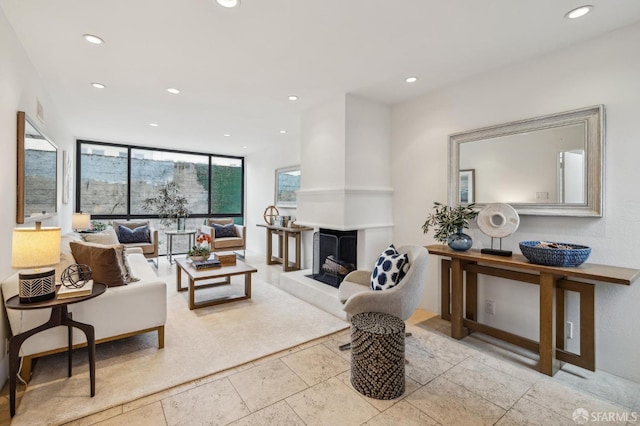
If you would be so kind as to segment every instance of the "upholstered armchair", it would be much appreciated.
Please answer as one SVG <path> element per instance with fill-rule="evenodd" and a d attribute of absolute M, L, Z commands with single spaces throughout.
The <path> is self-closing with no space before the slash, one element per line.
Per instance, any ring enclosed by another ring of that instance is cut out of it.
<path fill-rule="evenodd" d="M 158 257 L 159 251 L 158 247 L 159 243 L 157 230 L 151 227 L 149 221 L 143 220 L 136 221 L 112 221 L 112 226 L 121 244 L 123 244 L 126 248 L 135 247 L 139 247 L 146 258 L 154 259 Z M 139 239 L 135 239 L 137 242 L 131 242 L 123 241 L 120 236 L 119 227 L 124 226 L 131 230 L 135 230 L 135 229 L 145 225 L 149 226 L 147 238 Z"/>
<path fill-rule="evenodd" d="M 201 227 L 201 232 L 211 235 L 211 252 L 232 251 L 242 251 L 241 257 L 244 257 L 246 246 L 246 227 L 242 225 L 238 225 L 234 223 L 232 218 L 208 218 L 206 224 Z"/>
<path fill-rule="evenodd" d="M 348 318 L 358 313 L 365 312 L 382 312 L 398 317 L 404 321 L 410 317 L 418 306 L 425 287 L 427 276 L 428 253 L 424 247 L 411 245 L 397 248 L 398 253 L 407 253 L 409 261 L 409 268 L 406 274 L 395 287 L 384 290 L 371 290 L 370 283 L 372 271 L 358 270 L 352 272 L 345 277 L 339 288 L 339 299 L 344 305 L 343 310 L 347 312 Z M 348 349 L 349 345 L 342 345 L 340 349 Z"/>

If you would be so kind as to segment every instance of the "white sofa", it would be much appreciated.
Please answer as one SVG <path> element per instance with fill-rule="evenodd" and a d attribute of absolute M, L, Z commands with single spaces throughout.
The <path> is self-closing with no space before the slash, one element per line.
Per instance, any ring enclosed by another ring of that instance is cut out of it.
<path fill-rule="evenodd" d="M 166 283 L 158 278 L 152 267 L 139 249 L 134 249 L 127 252 L 127 258 L 133 275 L 141 280 L 126 285 L 108 288 L 104 294 L 86 301 L 69 305 L 68 309 L 75 321 L 94 325 L 96 344 L 148 332 L 156 331 L 158 335 L 158 348 L 164 348 L 164 326 L 167 314 L 166 295 Z M 33 359 L 43 356 L 67 350 L 67 330 L 63 327 L 58 327 L 38 333 L 26 340 L 21 347 L 22 366 L 20 376 L 27 381 L 30 377 Z M 51 309 L 17 310 L 5 308 L 13 335 L 32 329 L 45 322 L 50 318 Z M 18 293 L 18 274 L 16 273 L 1 283 L 3 299 L 7 300 Z M 74 346 L 86 346 L 86 339 L 83 332 L 74 328 L 73 340 Z"/>

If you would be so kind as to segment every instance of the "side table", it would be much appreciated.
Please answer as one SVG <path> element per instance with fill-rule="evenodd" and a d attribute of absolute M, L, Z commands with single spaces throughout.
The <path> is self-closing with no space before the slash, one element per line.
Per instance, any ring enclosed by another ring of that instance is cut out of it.
<path fill-rule="evenodd" d="M 187 235 L 189 238 L 188 250 L 194 245 L 196 230 L 170 230 L 164 232 L 167 237 L 167 256 L 170 264 L 174 264 L 173 257 L 173 237 L 178 236 Z"/>
<path fill-rule="evenodd" d="M 288 227 L 284 227 L 261 224 L 257 224 L 257 226 L 266 228 L 266 262 L 268 265 L 282 263 L 284 272 L 299 270 L 301 269 L 301 233 L 304 231 L 310 231 L 314 228 L 304 226 Z M 295 245 L 295 262 L 289 261 L 289 238 L 293 238 Z M 278 256 L 273 255 L 273 250 L 272 243 L 274 233 L 278 238 Z"/>
<path fill-rule="evenodd" d="M 95 334 L 93 326 L 72 320 L 67 307 L 68 305 L 81 302 L 98 296 L 106 292 L 106 285 L 94 282 L 91 295 L 80 296 L 66 299 L 54 299 L 32 303 L 20 303 L 18 294 L 7 300 L 5 304 L 6 308 L 20 310 L 43 309 L 51 309 L 50 319 L 45 323 L 35 328 L 11 337 L 9 341 L 9 370 L 10 392 L 10 414 L 12 418 L 15 414 L 16 385 L 19 363 L 19 354 L 21 346 L 28 338 L 42 331 L 59 326 L 66 326 L 68 330 L 68 377 L 72 376 L 72 349 L 73 345 L 72 332 L 73 327 L 82 330 L 86 336 L 89 355 L 90 379 L 90 394 L 92 398 L 95 394 Z"/>

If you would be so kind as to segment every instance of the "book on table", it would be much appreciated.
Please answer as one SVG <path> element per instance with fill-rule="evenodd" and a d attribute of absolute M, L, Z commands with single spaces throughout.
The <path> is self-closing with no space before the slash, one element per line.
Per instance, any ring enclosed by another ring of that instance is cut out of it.
<path fill-rule="evenodd" d="M 198 261 L 193 261 L 192 263 L 193 267 L 197 270 L 213 268 L 220 267 L 221 265 L 220 261 L 219 261 L 215 259 L 210 259 L 206 260 Z"/>
<path fill-rule="evenodd" d="M 58 291 L 57 295 L 57 299 L 64 299 L 82 296 L 86 296 L 92 294 L 93 280 L 88 280 L 83 286 L 78 288 L 72 287 L 66 287 L 65 285 L 61 285 Z"/>

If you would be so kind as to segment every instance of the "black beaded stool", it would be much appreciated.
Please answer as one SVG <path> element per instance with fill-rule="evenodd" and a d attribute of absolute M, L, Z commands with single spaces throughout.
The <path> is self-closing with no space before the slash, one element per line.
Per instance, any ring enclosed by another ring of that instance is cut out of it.
<path fill-rule="evenodd" d="M 405 325 L 402 320 L 389 314 L 373 312 L 367 312 L 354 315 L 351 320 L 351 383 L 357 391 L 368 397 L 385 400 L 399 398 L 405 392 Z"/>

